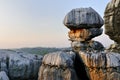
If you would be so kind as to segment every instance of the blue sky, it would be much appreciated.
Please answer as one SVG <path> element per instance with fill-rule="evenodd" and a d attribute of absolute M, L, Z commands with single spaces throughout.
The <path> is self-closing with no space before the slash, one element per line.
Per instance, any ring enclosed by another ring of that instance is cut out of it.
<path fill-rule="evenodd" d="M 63 25 L 63 20 L 65 16 L 70 10 L 74 8 L 87 7 L 91 7 L 95 9 L 103 18 L 104 14 L 104 11 L 107 4 L 110 0 L 75 0 L 77 1 L 69 0 L 0 0 L 0 48 L 12 48 L 31 47 L 36 47 L 40 46 L 47 47 L 65 47 L 70 46 L 70 41 L 68 41 L 68 37 L 67 34 L 69 30 Z M 103 35 L 99 37 L 94 40 L 100 41 L 106 46 L 107 46 L 112 42 L 104 35 Z"/>

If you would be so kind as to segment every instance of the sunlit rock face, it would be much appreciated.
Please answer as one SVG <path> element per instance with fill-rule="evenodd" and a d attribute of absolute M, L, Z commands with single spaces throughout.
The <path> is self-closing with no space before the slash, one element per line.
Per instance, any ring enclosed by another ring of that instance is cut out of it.
<path fill-rule="evenodd" d="M 111 52 L 81 52 L 80 50 L 79 54 L 86 67 L 88 72 L 90 76 L 90 79 L 93 80 L 120 80 L 120 61 L 119 63 L 120 59 L 120 54 Z"/>
<path fill-rule="evenodd" d="M 89 29 L 74 29 L 69 31 L 68 34 L 69 37 L 71 41 L 86 41 L 90 40 L 95 37 L 101 35 L 103 31 L 103 29 L 95 28 L 91 28 Z"/>
<path fill-rule="evenodd" d="M 109 3 L 108 4 L 107 6 L 104 14 L 106 15 L 104 17 L 105 21 L 105 33 L 108 35 L 110 35 L 108 36 L 118 44 L 120 44 L 120 0 L 113 0 Z"/>

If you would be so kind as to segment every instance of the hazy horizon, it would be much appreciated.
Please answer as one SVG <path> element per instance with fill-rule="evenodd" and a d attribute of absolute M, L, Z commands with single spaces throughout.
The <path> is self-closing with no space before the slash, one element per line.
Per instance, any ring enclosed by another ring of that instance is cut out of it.
<path fill-rule="evenodd" d="M 44 0 L 1 0 L 0 3 L 0 48 L 13 48 L 32 47 L 70 47 L 70 41 L 68 41 L 68 34 L 67 34 L 69 30 L 63 25 L 63 20 L 65 16 L 68 12 L 74 8 L 87 7 L 91 7 L 97 11 L 103 18 L 104 14 L 104 11 L 107 4 L 111 0 L 105 0 L 101 1 L 97 0 L 81 0 L 77 1 L 63 0 L 58 1 L 54 0 L 52 1 L 46 0 L 42 1 Z M 106 46 L 110 45 L 112 42 L 110 39 L 103 34 L 103 35 L 94 39 L 101 42 Z"/>

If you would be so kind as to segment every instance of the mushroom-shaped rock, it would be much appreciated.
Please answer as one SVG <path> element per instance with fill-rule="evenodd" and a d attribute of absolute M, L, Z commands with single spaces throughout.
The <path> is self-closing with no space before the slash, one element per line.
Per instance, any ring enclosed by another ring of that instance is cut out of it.
<path fill-rule="evenodd" d="M 90 7 L 88 8 L 77 8 L 72 10 L 65 16 L 64 21 L 64 25 L 68 27 L 70 29 L 78 29 L 85 28 L 83 29 L 94 28 L 99 28 L 103 26 L 104 22 L 100 15 L 93 9 Z"/>
<path fill-rule="evenodd" d="M 107 7 L 106 7 L 104 19 L 105 19 L 105 32 L 108 36 L 109 35 L 110 38 L 119 44 L 120 44 L 120 0 L 113 0 L 109 3 L 108 3 Z"/>

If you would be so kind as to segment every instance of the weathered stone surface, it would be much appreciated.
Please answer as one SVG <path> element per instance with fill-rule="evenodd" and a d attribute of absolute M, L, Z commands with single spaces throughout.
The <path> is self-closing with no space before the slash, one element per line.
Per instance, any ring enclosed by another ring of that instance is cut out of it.
<path fill-rule="evenodd" d="M 115 44 L 111 44 L 109 48 L 106 50 L 113 52 L 120 53 L 120 44 L 119 44 L 113 43 Z"/>
<path fill-rule="evenodd" d="M 89 40 L 90 40 L 95 37 L 99 36 L 103 33 L 103 29 L 101 28 L 93 28 L 89 29 L 90 34 L 88 38 L 86 39 Z"/>
<path fill-rule="evenodd" d="M 83 41 L 87 41 L 92 39 L 93 38 L 98 36 L 102 34 L 103 30 L 104 29 L 96 28 L 91 28 L 89 29 L 82 29 L 70 30 L 68 34 L 69 37 L 71 41 L 81 41 L 79 42 Z"/>
<path fill-rule="evenodd" d="M 70 33 L 69 31 L 68 35 L 71 41 L 86 41 L 88 38 L 90 34 L 90 32 L 86 29 L 78 29 L 76 30 L 70 30 Z"/>
<path fill-rule="evenodd" d="M 11 80 L 33 80 L 37 79 L 38 76 L 37 76 L 39 68 L 41 64 L 42 60 L 42 56 L 38 55 L 30 54 L 22 52 L 18 52 L 10 50 L 0 50 L 0 65 L 1 63 L 0 68 L 0 70 L 5 71 L 8 75 Z"/>
<path fill-rule="evenodd" d="M 0 74 L 0 80 L 9 80 L 8 76 L 7 75 L 4 71 L 1 71 Z"/>
<path fill-rule="evenodd" d="M 90 52 L 88 51 L 97 51 L 95 50 L 99 51 L 103 51 L 104 49 L 104 47 L 100 42 L 96 41 L 91 41 L 85 42 L 73 41 L 72 43 L 71 41 L 71 46 L 73 50 L 73 51 L 77 52 L 82 51 Z"/>
<path fill-rule="evenodd" d="M 79 54 L 85 64 L 85 65 L 87 68 L 89 75 L 90 73 L 91 80 L 120 80 L 120 61 L 119 63 L 120 59 L 120 54 L 116 53 L 106 52 L 81 52 L 80 50 Z"/>
<path fill-rule="evenodd" d="M 60 51 L 62 52 L 56 52 L 45 55 L 42 62 L 42 66 L 40 68 L 39 72 L 39 76 L 38 80 L 78 80 L 74 67 L 74 63 L 75 55 L 73 52 L 66 52 Z"/>
<path fill-rule="evenodd" d="M 110 3 L 109 2 L 107 6 L 104 14 L 106 15 L 104 17 L 105 21 L 105 32 L 108 36 L 109 35 L 110 38 L 119 44 L 120 44 L 120 0 L 112 0 Z"/>
<path fill-rule="evenodd" d="M 102 27 L 102 26 L 104 23 L 103 19 L 102 19 L 98 13 L 93 9 L 90 7 L 88 8 L 79 8 L 71 10 L 65 17 L 64 20 L 64 25 L 68 27 L 70 29 L 78 29 L 85 28 L 83 29 L 90 28 L 98 28 Z"/>

